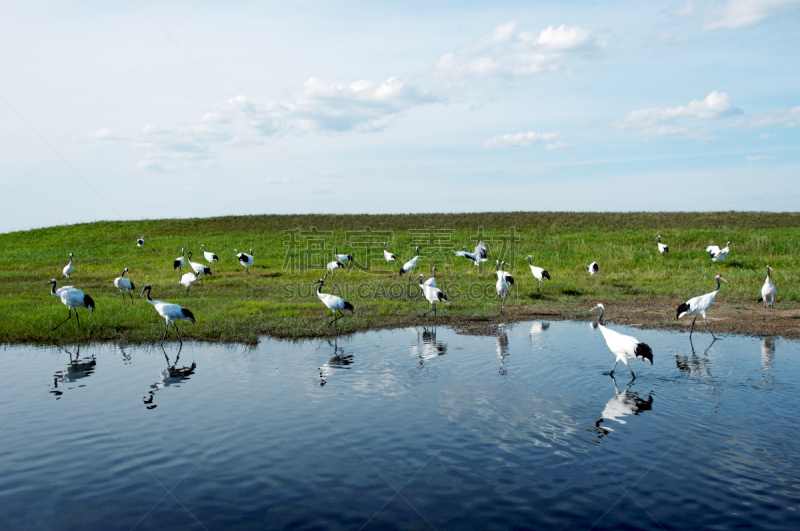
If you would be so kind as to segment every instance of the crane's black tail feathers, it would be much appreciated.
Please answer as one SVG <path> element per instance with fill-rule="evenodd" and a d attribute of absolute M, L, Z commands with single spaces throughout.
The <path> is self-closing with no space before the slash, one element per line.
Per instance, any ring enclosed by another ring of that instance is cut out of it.
<path fill-rule="evenodd" d="M 551 279 L 549 272 L 546 270 L 545 269 L 542 273 L 542 277 L 548 279 L 548 280 Z"/>
<path fill-rule="evenodd" d="M 135 290 L 136 288 L 133 282 L 131 282 L 131 291 Z"/>
<path fill-rule="evenodd" d="M 676 315 L 676 319 L 678 319 L 684 314 L 690 310 L 690 308 L 688 304 L 684 302 L 677 308 Z"/>
<path fill-rule="evenodd" d="M 88 295 L 84 295 L 84 303 L 85 307 L 93 311 L 95 307 L 95 303 L 93 299 Z"/>
<path fill-rule="evenodd" d="M 352 304 L 346 301 L 344 301 L 344 310 L 354 312 L 354 308 Z"/>
<path fill-rule="evenodd" d="M 634 352 L 635 356 L 644 360 L 649 360 L 653 365 L 653 355 L 651 347 L 644 343 L 638 343 L 636 348 Z"/>
<path fill-rule="evenodd" d="M 438 300 L 442 301 L 446 301 L 448 300 L 446 294 L 444 293 L 445 292 L 439 291 L 437 293 Z"/>
<path fill-rule="evenodd" d="M 759 303 L 763 302 L 764 298 L 763 300 L 763 296 L 761 297 L 757 300 L 757 303 Z"/>
<path fill-rule="evenodd" d="M 181 263 L 180 260 L 175 260 L 174 263 L 174 269 L 177 269 L 181 267 Z"/>
<path fill-rule="evenodd" d="M 514 281 L 515 283 L 513 276 L 509 275 L 508 275 L 505 277 L 508 284 L 513 285 L 514 285 Z"/>

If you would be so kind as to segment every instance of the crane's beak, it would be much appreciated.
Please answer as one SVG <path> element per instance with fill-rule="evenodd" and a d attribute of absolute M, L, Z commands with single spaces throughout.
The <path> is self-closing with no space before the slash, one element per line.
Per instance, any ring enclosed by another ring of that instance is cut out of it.
<path fill-rule="evenodd" d="M 720 277 L 720 281 L 721 280 L 727 283 L 727 280 L 722 277 Z"/>

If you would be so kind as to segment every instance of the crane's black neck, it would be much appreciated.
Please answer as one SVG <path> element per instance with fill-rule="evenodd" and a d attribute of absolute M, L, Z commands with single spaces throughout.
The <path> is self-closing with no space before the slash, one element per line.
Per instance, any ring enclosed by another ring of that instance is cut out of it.
<path fill-rule="evenodd" d="M 767 271 L 767 279 L 770 279 L 770 269 L 768 266 Z"/>
<path fill-rule="evenodd" d="M 720 280 L 719 278 L 716 279 L 717 285 L 717 290 L 715 291 L 719 291 L 721 287 Z"/>
<path fill-rule="evenodd" d="M 324 282 L 320 282 L 316 290 L 317 294 L 321 294 L 323 292 L 321 291 L 324 286 Z"/>
<path fill-rule="evenodd" d="M 604 319 L 604 308 L 601 308 L 601 314 L 598 320 L 598 322 L 601 326 L 605 326 Z"/>
<path fill-rule="evenodd" d="M 528 257 L 529 263 L 529 265 L 532 265 L 532 256 L 530 256 Z"/>
<path fill-rule="evenodd" d="M 150 294 L 150 286 L 146 286 L 148 287 L 144 288 L 144 292 L 146 293 L 146 299 L 151 302 L 152 302 L 152 300 Z"/>
<path fill-rule="evenodd" d="M 56 289 L 57 285 L 54 281 L 52 284 L 51 282 L 51 293 L 54 295 L 56 295 Z"/>

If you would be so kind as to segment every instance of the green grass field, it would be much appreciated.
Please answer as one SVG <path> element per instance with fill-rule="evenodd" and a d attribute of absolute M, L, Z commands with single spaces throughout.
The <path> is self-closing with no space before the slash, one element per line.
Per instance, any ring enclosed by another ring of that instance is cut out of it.
<path fill-rule="evenodd" d="M 165 323 L 138 293 L 149 282 L 153 298 L 183 305 L 195 312 L 197 323 L 179 322 L 183 338 L 254 342 L 262 334 L 291 338 L 320 336 L 335 332 L 324 324 L 331 315 L 314 294 L 313 282 L 325 273 L 315 267 L 330 260 L 337 245 L 340 253 L 355 253 L 356 264 L 328 279 L 326 291 L 344 295 L 357 310 L 339 322 L 339 332 L 389 326 L 430 308 L 397 272 L 418 244 L 423 249 L 418 271 L 428 275 L 431 264 L 437 264 L 439 287 L 449 294 L 450 306 L 440 306 L 440 314 L 478 319 L 498 313 L 493 259 L 504 259 L 517 280 L 506 307 L 510 316 L 519 305 L 573 305 L 583 309 L 588 302 L 626 300 L 681 300 L 713 290 L 713 275 L 720 271 L 729 282 L 719 297 L 729 301 L 753 301 L 758 298 L 768 262 L 772 267 L 780 301 L 800 301 L 800 286 L 795 272 L 800 242 L 800 214 L 742 213 L 480 213 L 476 214 L 245 216 L 206 219 L 99 222 L 0 234 L 0 343 L 116 340 L 136 342 L 161 340 Z M 78 329 L 74 318 L 53 332 L 50 328 L 66 317 L 68 309 L 42 285 L 54 277 L 64 286 L 61 271 L 72 251 L 77 261 L 70 284 L 88 293 L 97 302 L 94 314 L 81 310 L 83 330 Z M 188 298 L 172 266 L 182 247 L 195 252 L 194 261 L 202 262 L 201 243 L 221 257 L 204 285 L 197 284 Z M 491 259 L 481 276 L 464 258 L 454 258 L 452 249 L 473 248 L 478 237 L 487 242 Z M 127 266 L 138 291 L 133 304 L 124 304 L 112 281 Z M 525 257 L 529 254 L 552 275 L 538 294 Z M 728 239 L 733 242 L 727 263 L 712 263 L 703 249 L 712 244 L 723 246 Z M 255 263 L 248 277 L 234 256 L 233 249 L 254 251 Z M 601 266 L 599 287 L 590 279 L 585 266 L 595 259 Z M 387 241 L 398 262 L 387 267 L 380 242 Z M 671 247 L 669 256 L 662 259 L 656 248 L 656 235 Z M 137 249 L 135 240 L 144 234 L 146 245 Z"/>

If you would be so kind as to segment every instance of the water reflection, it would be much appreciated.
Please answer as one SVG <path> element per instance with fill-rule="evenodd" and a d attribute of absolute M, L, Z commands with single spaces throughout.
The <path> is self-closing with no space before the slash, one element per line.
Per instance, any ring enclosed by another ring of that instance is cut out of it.
<path fill-rule="evenodd" d="M 509 341 L 505 325 L 498 325 L 498 334 L 496 337 L 496 342 L 497 344 L 496 349 L 500 362 L 499 374 L 506 376 L 507 372 L 505 365 L 505 359 L 509 352 Z"/>
<path fill-rule="evenodd" d="M 117 352 L 120 353 L 123 359 L 123 363 L 128 366 L 131 362 L 131 355 L 125 352 L 124 347 L 125 346 L 121 345 L 117 344 L 118 345 L 115 345 Z"/>
<path fill-rule="evenodd" d="M 80 359 L 80 347 L 77 348 L 74 360 L 72 353 L 65 349 L 69 356 L 69 364 L 63 369 L 54 374 L 54 387 L 50 392 L 55 395 L 58 401 L 64 392 L 58 388 L 59 383 L 64 384 L 73 383 L 89 376 L 94 372 L 96 364 L 96 360 L 94 355 Z"/>
<path fill-rule="evenodd" d="M 648 394 L 647 398 L 643 399 L 635 392 L 629 391 L 634 382 L 630 382 L 624 390 L 620 391 L 617 386 L 616 380 L 612 377 L 615 394 L 608 402 L 603 410 L 601 418 L 595 424 L 595 428 L 586 431 L 594 432 L 597 436 L 596 443 L 601 444 L 602 439 L 614 430 L 608 426 L 608 421 L 614 421 L 620 424 L 626 424 L 626 421 L 622 418 L 630 415 L 637 415 L 641 412 L 648 411 L 652 409 L 653 400 L 652 395 Z M 601 425 L 603 422 L 607 422 L 605 426 Z"/>
<path fill-rule="evenodd" d="M 533 321 L 532 326 L 530 331 L 530 335 L 539 334 L 548 330 L 550 326 L 550 322 L 538 321 Z"/>
<path fill-rule="evenodd" d="M 769 371 L 772 367 L 772 363 L 774 359 L 775 351 L 775 338 L 771 337 L 765 337 L 761 339 L 762 365 L 763 369 Z"/>
<path fill-rule="evenodd" d="M 420 359 L 419 363 L 421 368 L 424 366 L 424 362 L 442 355 L 446 354 L 447 350 L 447 344 L 436 340 L 436 334 L 437 330 L 435 326 L 431 328 L 424 327 L 422 333 L 418 335 L 416 344 L 412 346 L 412 353 L 416 354 Z M 419 341 L 421 335 L 422 346 Z"/>
<path fill-rule="evenodd" d="M 676 365 L 679 370 L 685 374 L 693 377 L 704 378 L 708 378 L 712 377 L 711 368 L 711 363 L 708 357 L 708 352 L 717 340 L 716 338 L 712 340 L 710 344 L 702 351 L 702 356 L 698 356 L 695 351 L 690 337 L 690 344 L 692 347 L 692 352 L 691 356 L 681 355 L 676 355 Z"/>
<path fill-rule="evenodd" d="M 325 386 L 328 378 L 334 369 L 349 369 L 354 360 L 354 356 L 351 354 L 345 354 L 344 349 L 338 347 L 338 338 L 334 338 L 334 342 L 332 344 L 328 339 L 328 344 L 334 347 L 333 356 L 322 367 L 318 367 L 320 382 L 320 386 Z"/>
<path fill-rule="evenodd" d="M 170 363 L 169 358 L 163 345 L 161 345 L 167 364 L 167 368 L 160 373 L 160 379 L 149 387 L 152 388 L 142 400 L 148 409 L 153 409 L 158 406 L 154 402 L 155 392 L 163 388 L 179 384 L 184 380 L 188 380 L 190 376 L 194 373 L 197 364 L 193 361 L 191 366 L 178 367 L 179 359 L 182 347 L 179 347 L 174 363 Z"/>

